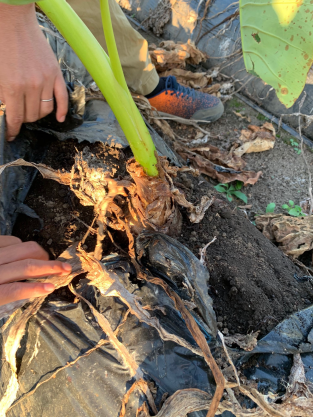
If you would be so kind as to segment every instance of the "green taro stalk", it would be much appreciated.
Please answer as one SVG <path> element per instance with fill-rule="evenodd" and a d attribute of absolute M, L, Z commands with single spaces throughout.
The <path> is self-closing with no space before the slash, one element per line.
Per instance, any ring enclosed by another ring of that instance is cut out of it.
<path fill-rule="evenodd" d="M 114 113 L 130 145 L 136 161 L 141 165 L 149 176 L 158 176 L 156 150 L 151 137 L 142 117 L 131 96 L 126 83 L 120 62 L 115 41 L 110 15 L 108 0 L 100 0 L 102 18 L 106 42 L 108 49 L 109 57 L 90 31 L 65 0 L 46 0 L 37 2 L 39 6 L 60 32 L 78 56 L 98 86 Z"/>

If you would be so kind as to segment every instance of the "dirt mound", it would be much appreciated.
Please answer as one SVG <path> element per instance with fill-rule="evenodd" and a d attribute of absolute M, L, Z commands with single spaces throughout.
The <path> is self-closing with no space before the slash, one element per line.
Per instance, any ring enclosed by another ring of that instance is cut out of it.
<path fill-rule="evenodd" d="M 242 211 L 223 200 L 219 193 L 213 205 L 206 213 L 203 220 L 198 224 L 191 224 L 186 213 L 183 209 L 183 231 L 178 239 L 198 256 L 199 250 L 216 236 L 217 240 L 208 248 L 206 257 L 211 276 L 208 291 L 213 299 L 219 327 L 225 334 L 242 333 L 261 330 L 261 335 L 266 333 L 290 314 L 306 307 L 313 302 L 313 291 L 310 283 L 298 283 L 294 275 L 303 275 L 290 259 L 260 233 L 256 227 L 250 223 Z M 82 207 L 69 189 L 55 182 L 44 180 L 38 175 L 25 202 L 44 220 L 44 230 L 38 231 L 38 220 L 30 219 L 20 214 L 13 233 L 24 240 L 34 239 L 48 250 L 52 257 L 56 257 L 70 244 L 81 239 L 93 221 L 93 207 Z M 71 141 L 64 143 L 54 142 L 43 162 L 55 168 L 70 168 L 74 162 L 74 158 L 77 149 L 81 150 L 85 145 Z M 190 202 L 199 203 L 202 196 L 215 193 L 214 187 L 201 177 L 195 178 L 186 173 L 179 175 L 174 184 L 185 193 Z M 114 240 L 122 249 L 127 250 L 127 242 L 118 231 L 111 230 Z M 88 145 L 92 152 L 102 158 L 106 151 L 102 144 Z M 118 251 L 108 236 L 104 242 L 104 254 Z M 86 242 L 85 250 L 94 251 L 95 239 L 92 233 Z M 116 175 L 123 175 L 125 161 L 121 155 Z"/>
<path fill-rule="evenodd" d="M 312 286 L 307 283 L 298 283 L 294 277 L 295 274 L 302 275 L 298 268 L 274 245 L 260 234 L 256 228 L 241 213 L 235 212 L 225 202 L 216 202 L 211 211 L 207 216 L 208 226 L 207 241 L 217 235 L 217 239 L 208 249 L 207 257 L 210 274 L 211 292 L 218 321 L 218 325 L 222 330 L 226 328 L 233 332 L 245 333 L 260 330 L 263 335 L 293 312 L 300 310 L 312 304 L 313 298 Z"/>

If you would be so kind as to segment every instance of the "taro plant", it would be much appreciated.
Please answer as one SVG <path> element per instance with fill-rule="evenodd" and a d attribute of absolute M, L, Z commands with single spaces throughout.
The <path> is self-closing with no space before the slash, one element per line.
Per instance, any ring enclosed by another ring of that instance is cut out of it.
<path fill-rule="evenodd" d="M 283 209 L 287 210 L 287 211 L 290 216 L 297 217 L 303 216 L 306 215 L 302 212 L 302 208 L 294 203 L 292 200 L 289 200 L 288 204 L 283 204 L 282 207 Z"/>
<path fill-rule="evenodd" d="M 108 0 L 100 0 L 102 18 L 106 43 L 108 48 L 109 56 L 105 52 L 93 35 L 67 2 L 64 0 L 46 0 L 37 2 L 39 6 L 61 33 L 76 53 L 98 86 L 114 113 L 130 145 L 136 161 L 142 166 L 147 174 L 151 176 L 158 176 L 156 150 L 151 137 L 142 117 L 133 100 L 127 86 L 120 62 L 115 41 L 110 15 Z"/>
<path fill-rule="evenodd" d="M 269 203 L 266 208 L 266 213 L 274 213 L 275 208 L 276 206 L 276 204 L 272 202 L 273 203 Z"/>
<path fill-rule="evenodd" d="M 247 204 L 247 197 L 244 193 L 240 191 L 242 189 L 243 183 L 239 181 L 237 181 L 233 184 L 219 184 L 214 187 L 218 192 L 223 193 L 225 194 L 227 199 L 231 202 L 233 200 L 233 196 L 234 196 L 241 200 L 245 203 Z"/>
<path fill-rule="evenodd" d="M 242 47 L 245 66 L 248 72 L 259 77 L 266 83 L 272 86 L 276 91 L 278 99 L 288 108 L 292 106 L 300 95 L 305 85 L 307 74 L 313 62 L 313 37 L 312 22 L 310 18 L 313 13 L 313 2 L 309 0 L 273 0 L 269 1 L 259 0 L 239 0 Z"/>
<path fill-rule="evenodd" d="M 301 150 L 299 146 L 299 143 L 295 140 L 292 138 L 289 139 L 290 144 L 294 150 L 298 155 L 301 154 Z"/>

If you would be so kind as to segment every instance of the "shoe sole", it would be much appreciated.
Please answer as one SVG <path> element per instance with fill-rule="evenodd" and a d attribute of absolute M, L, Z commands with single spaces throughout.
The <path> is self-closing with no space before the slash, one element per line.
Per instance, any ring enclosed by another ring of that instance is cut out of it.
<path fill-rule="evenodd" d="M 204 120 L 209 122 L 213 122 L 217 120 L 223 115 L 224 111 L 224 106 L 222 102 L 220 101 L 218 105 L 212 108 L 205 109 L 199 110 L 191 117 L 191 119 L 196 120 Z"/>
<path fill-rule="evenodd" d="M 202 122 L 204 123 L 209 122 L 213 122 L 217 120 L 223 115 L 224 111 L 224 106 L 222 102 L 218 102 L 220 103 L 216 106 L 212 108 L 205 109 L 197 111 L 190 119 L 184 119 L 187 120 L 194 120 L 198 122 Z M 157 113 L 162 116 L 171 117 L 177 117 L 183 119 L 182 117 L 167 113 L 158 111 L 160 112 Z"/>

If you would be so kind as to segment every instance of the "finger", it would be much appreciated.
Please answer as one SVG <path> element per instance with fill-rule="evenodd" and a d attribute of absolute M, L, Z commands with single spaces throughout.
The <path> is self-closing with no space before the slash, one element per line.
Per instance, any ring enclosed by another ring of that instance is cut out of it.
<path fill-rule="evenodd" d="M 5 97 L 4 101 L 6 105 L 6 123 L 7 131 L 6 133 L 8 141 L 13 141 L 18 134 L 22 125 L 24 121 L 24 94 L 14 94 L 12 93 L 9 97 Z"/>
<path fill-rule="evenodd" d="M 0 265 L 6 264 L 26 259 L 34 259 L 45 260 L 45 261 L 49 260 L 48 254 L 35 242 L 26 242 L 6 247 L 0 249 Z"/>
<path fill-rule="evenodd" d="M 17 282 L 19 283 L 5 284 L 0 286 L 0 306 L 10 303 L 15 301 L 44 296 L 54 291 L 55 288 L 53 284 L 49 283 L 23 283 Z"/>
<path fill-rule="evenodd" d="M 68 95 L 66 86 L 62 75 L 61 70 L 60 70 L 58 75 L 55 80 L 54 89 L 54 94 L 56 101 L 57 108 L 56 117 L 59 122 L 64 122 L 68 109 Z"/>
<path fill-rule="evenodd" d="M 59 261 L 46 261 L 34 259 L 27 259 L 25 260 L 19 261 L 8 264 L 2 265 L 0 267 L 0 284 L 8 283 L 15 281 L 19 281 L 31 278 L 39 278 L 48 276 L 53 275 L 68 275 L 71 271 L 71 265 L 67 263 L 63 263 Z"/>
<path fill-rule="evenodd" d="M 38 76 L 38 78 L 32 82 L 31 88 L 28 89 L 26 93 L 25 99 L 24 122 L 36 122 L 40 117 L 40 102 L 42 90 L 42 83 Z"/>
<path fill-rule="evenodd" d="M 40 102 L 40 117 L 38 118 L 42 118 L 46 116 L 52 112 L 54 108 L 54 88 L 53 84 L 47 83 L 46 83 L 43 90 L 41 94 Z M 44 100 L 49 100 L 52 99 L 51 101 L 41 101 Z"/>
<path fill-rule="evenodd" d="M 20 244 L 22 243 L 21 239 L 18 238 L 14 236 L 0 236 L 0 248 L 13 245 Z"/>

